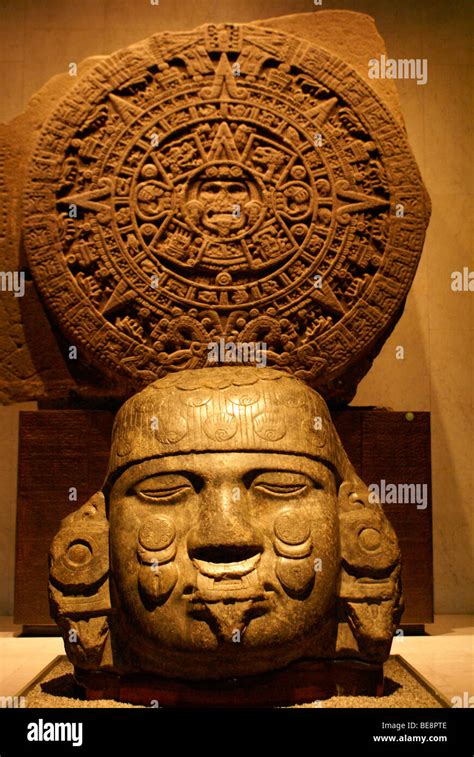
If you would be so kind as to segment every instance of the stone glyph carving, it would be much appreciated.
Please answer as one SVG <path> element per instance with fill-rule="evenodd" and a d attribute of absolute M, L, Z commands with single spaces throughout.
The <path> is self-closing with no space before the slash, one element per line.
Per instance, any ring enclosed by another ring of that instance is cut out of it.
<path fill-rule="evenodd" d="M 332 402 L 347 401 L 399 316 L 417 266 L 429 213 L 429 203 L 402 127 L 375 92 L 349 65 L 306 40 L 261 26 L 225 24 L 206 26 L 191 32 L 160 34 L 100 61 L 63 98 L 43 126 L 36 145 L 24 197 L 24 236 L 30 267 L 45 304 L 66 335 L 96 367 L 135 389 L 171 372 L 205 366 L 209 342 L 265 342 L 267 364 L 296 374 Z"/>
<path fill-rule="evenodd" d="M 102 489 L 62 523 L 50 552 L 50 601 L 52 614 L 62 630 L 68 655 L 79 673 L 84 671 L 209 681 L 265 673 L 304 659 L 329 661 L 347 659 L 380 664 L 386 659 L 401 612 L 400 557 L 396 537 L 380 506 L 369 502 L 367 487 L 356 474 L 340 442 L 323 399 L 295 377 L 270 368 L 218 367 L 168 374 L 125 402 L 115 420 L 108 471 Z"/>

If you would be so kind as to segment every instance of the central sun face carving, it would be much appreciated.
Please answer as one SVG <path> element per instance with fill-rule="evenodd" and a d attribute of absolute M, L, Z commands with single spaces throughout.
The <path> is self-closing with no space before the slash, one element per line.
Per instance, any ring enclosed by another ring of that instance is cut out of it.
<path fill-rule="evenodd" d="M 232 241 L 252 233 L 263 218 L 265 209 L 261 182 L 244 166 L 234 163 L 222 162 L 211 164 L 197 172 L 188 182 L 184 190 L 184 209 L 190 225 L 203 232 L 212 240 L 221 242 Z"/>

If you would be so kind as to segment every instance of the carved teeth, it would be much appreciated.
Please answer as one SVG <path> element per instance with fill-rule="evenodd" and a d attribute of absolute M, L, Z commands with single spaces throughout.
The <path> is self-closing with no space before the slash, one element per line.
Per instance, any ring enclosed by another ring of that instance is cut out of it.
<path fill-rule="evenodd" d="M 217 577 L 212 577 L 199 572 L 197 577 L 196 592 L 192 597 L 192 602 L 217 602 L 221 601 L 238 602 L 250 600 L 263 599 L 265 594 L 258 578 L 258 572 L 254 569 L 260 555 L 248 560 L 229 565 L 237 566 L 240 571 L 244 565 L 246 571 L 248 562 L 254 563 L 246 574 L 232 574 L 227 577 L 223 577 L 222 573 Z M 228 566 L 218 566 L 222 568 L 227 568 Z"/>
<path fill-rule="evenodd" d="M 200 574 L 219 580 L 244 576 L 255 569 L 260 559 L 260 553 L 242 561 L 227 563 L 214 563 L 197 559 L 193 559 L 193 563 Z"/>
<path fill-rule="evenodd" d="M 264 593 L 260 584 L 256 568 L 261 556 L 259 553 L 249 558 L 240 562 L 214 563 L 194 558 L 192 561 L 198 572 L 195 591 L 190 598 L 193 603 L 200 602 L 237 602 L 260 599 L 264 598 Z"/>

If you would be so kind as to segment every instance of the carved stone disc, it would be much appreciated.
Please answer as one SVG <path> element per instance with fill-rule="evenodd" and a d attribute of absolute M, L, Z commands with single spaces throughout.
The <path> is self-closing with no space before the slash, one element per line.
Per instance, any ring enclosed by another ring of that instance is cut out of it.
<path fill-rule="evenodd" d="M 210 341 L 265 342 L 267 364 L 292 371 L 330 399 L 343 391 L 344 375 L 374 356 L 401 312 L 422 248 L 429 204 L 403 130 L 371 88 L 347 65 L 326 52 L 290 35 L 253 26 L 206 26 L 192 32 L 161 34 L 103 60 L 68 93 L 41 130 L 24 199 L 25 245 L 35 281 L 46 304 L 68 338 L 94 363 L 110 374 L 138 387 L 171 371 L 206 365 Z"/>

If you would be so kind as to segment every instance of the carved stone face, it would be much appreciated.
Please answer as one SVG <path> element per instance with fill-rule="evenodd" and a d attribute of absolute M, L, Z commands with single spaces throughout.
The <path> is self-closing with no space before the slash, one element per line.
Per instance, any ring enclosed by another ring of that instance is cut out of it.
<path fill-rule="evenodd" d="M 185 210 L 188 220 L 193 226 L 202 227 L 211 239 L 229 239 L 246 235 L 254 228 L 256 222 L 261 218 L 263 209 L 263 190 L 260 182 L 252 172 L 234 164 L 221 161 L 210 166 L 204 171 L 198 171 L 189 181 L 185 190 Z"/>
<path fill-rule="evenodd" d="M 202 221 L 205 227 L 216 231 L 222 236 L 227 234 L 232 230 L 240 229 L 246 223 L 246 219 L 242 216 L 241 209 L 249 200 L 249 193 L 244 183 L 233 181 L 220 181 L 215 180 L 204 182 L 200 189 L 199 196 L 204 206 Z"/>
<path fill-rule="evenodd" d="M 344 451 L 322 398 L 292 376 L 271 369 L 233 366 L 186 371 L 157 381 L 122 405 L 115 421 L 107 476 L 102 490 L 63 522 L 51 548 L 50 595 L 52 613 L 63 630 L 68 654 L 78 668 L 123 673 L 149 673 L 167 677 L 204 679 L 246 676 L 283 667 L 300 658 L 336 659 L 341 657 L 376 662 L 385 660 L 400 613 L 400 558 L 395 536 L 380 506 L 369 502 L 367 488 L 357 476 Z M 77 632 L 77 642 L 71 642 L 70 630 Z"/>
<path fill-rule="evenodd" d="M 339 545 L 335 476 L 326 465 L 300 455 L 230 452 L 225 454 L 213 453 L 187 454 L 152 459 L 129 468 L 114 483 L 110 496 L 111 558 L 115 585 L 133 653 L 144 664 L 172 672 L 168 653 L 180 653 L 179 664 L 204 675 L 216 663 L 230 675 L 242 671 L 242 656 L 249 672 L 267 668 L 278 648 L 280 659 L 292 660 L 303 644 L 309 647 L 321 632 L 326 634 L 339 568 Z"/>

